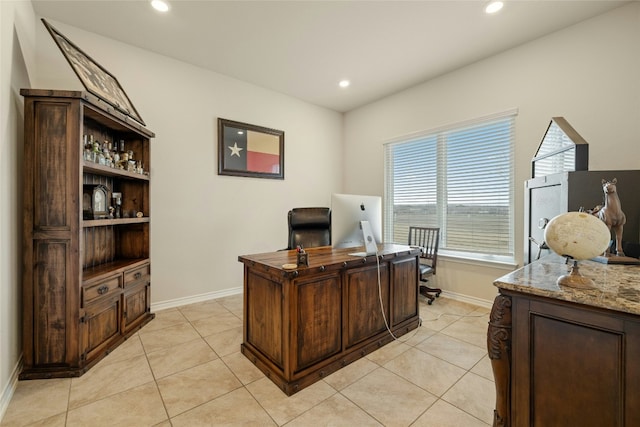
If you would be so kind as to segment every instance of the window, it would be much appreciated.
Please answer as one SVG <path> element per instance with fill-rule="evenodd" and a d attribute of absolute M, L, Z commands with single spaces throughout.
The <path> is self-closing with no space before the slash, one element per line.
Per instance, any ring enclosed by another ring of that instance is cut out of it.
<path fill-rule="evenodd" d="M 514 259 L 514 182 L 513 163 L 515 110 L 490 117 L 405 138 L 385 144 L 385 240 L 401 243 L 407 242 L 409 226 L 437 226 L 441 229 L 440 252 L 454 256 L 509 262 Z"/>

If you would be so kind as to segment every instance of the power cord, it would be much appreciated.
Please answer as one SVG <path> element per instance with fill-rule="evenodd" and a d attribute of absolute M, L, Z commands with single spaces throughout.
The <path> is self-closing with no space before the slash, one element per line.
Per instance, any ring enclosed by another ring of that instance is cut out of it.
<path fill-rule="evenodd" d="M 391 331 L 387 318 L 386 318 L 384 306 L 382 298 L 381 287 L 380 258 L 377 251 L 376 254 L 377 271 L 378 293 L 381 312 L 384 320 L 385 326 L 387 330 L 393 339 L 403 342 L 407 341 L 414 337 L 417 333 L 419 329 L 415 328 L 414 332 L 411 336 L 401 340 Z M 487 316 L 487 314 L 471 315 L 462 315 L 451 313 L 441 313 L 433 319 L 425 319 L 425 321 L 432 322 L 439 320 L 442 316 L 446 315 L 457 316 L 461 318 L 478 318 Z M 422 317 L 419 317 L 419 323 L 418 327 L 422 326 L 423 321 Z"/>
<path fill-rule="evenodd" d="M 394 340 L 398 340 L 398 337 L 395 336 L 391 330 L 388 321 L 386 317 L 382 298 L 381 289 L 381 284 L 380 265 L 378 252 L 376 250 L 377 273 L 378 293 L 381 311 L 384 320 L 385 326 L 387 330 Z M 420 322 L 421 324 L 421 319 Z"/>

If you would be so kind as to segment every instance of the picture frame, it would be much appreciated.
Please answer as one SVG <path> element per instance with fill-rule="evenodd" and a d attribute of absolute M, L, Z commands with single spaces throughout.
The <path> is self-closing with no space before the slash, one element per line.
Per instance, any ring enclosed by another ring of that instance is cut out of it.
<path fill-rule="evenodd" d="M 226 119 L 218 118 L 218 175 L 224 175 L 284 180 L 284 131 L 249 124 Z"/>
<path fill-rule="evenodd" d="M 146 125 L 142 118 L 133 105 L 120 84 L 116 78 L 66 37 L 51 25 L 44 18 L 42 21 L 58 47 L 69 64 L 87 91 L 113 107 L 120 112 L 130 117 L 144 126 Z"/>

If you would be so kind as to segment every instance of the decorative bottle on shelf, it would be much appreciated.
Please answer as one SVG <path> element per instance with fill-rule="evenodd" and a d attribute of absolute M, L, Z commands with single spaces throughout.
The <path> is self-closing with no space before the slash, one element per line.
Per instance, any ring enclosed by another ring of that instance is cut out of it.
<path fill-rule="evenodd" d="M 91 159 L 92 162 L 99 163 L 99 156 L 101 153 L 100 147 L 98 142 L 93 140 L 93 136 L 90 136 L 90 140 L 92 148 Z"/>
<path fill-rule="evenodd" d="M 111 148 L 111 158 L 112 156 L 113 167 L 118 167 L 118 166 L 120 159 L 120 155 L 118 151 L 118 146 L 117 142 L 114 142 Z"/>
<path fill-rule="evenodd" d="M 83 137 L 83 159 L 87 161 L 92 161 L 91 157 L 93 156 L 91 154 L 92 150 L 92 145 L 89 141 L 89 136 L 85 134 Z"/>
<path fill-rule="evenodd" d="M 128 154 L 127 156 L 128 160 L 127 171 L 134 172 L 136 171 L 136 163 L 134 159 L 134 154 L 132 150 L 130 150 L 126 153 Z"/>
<path fill-rule="evenodd" d="M 111 149 L 110 147 L 111 145 L 106 139 L 103 145 L 102 151 L 105 158 L 105 165 L 111 167 L 113 167 L 113 163 L 111 155 Z"/>
<path fill-rule="evenodd" d="M 124 140 L 121 139 L 119 145 L 119 163 L 118 167 L 121 169 L 125 169 L 126 171 L 128 160 L 128 156 L 125 150 L 125 144 Z"/>
<path fill-rule="evenodd" d="M 115 218 L 121 218 L 122 212 L 121 214 L 122 197 L 122 193 L 118 192 L 113 192 L 112 194 L 113 202 L 115 206 Z"/>
<path fill-rule="evenodd" d="M 98 149 L 98 153 L 97 155 L 98 161 L 97 163 L 101 165 L 106 165 L 106 158 L 104 153 L 102 150 Z"/>

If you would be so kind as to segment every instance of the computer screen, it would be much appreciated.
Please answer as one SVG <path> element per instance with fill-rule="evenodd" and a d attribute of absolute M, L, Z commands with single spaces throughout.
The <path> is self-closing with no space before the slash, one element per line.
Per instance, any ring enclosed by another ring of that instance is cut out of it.
<path fill-rule="evenodd" d="M 378 244 L 382 243 L 382 202 L 381 197 L 377 196 L 342 194 L 332 194 L 331 207 L 331 239 L 333 248 L 344 248 L 364 246 L 364 240 L 362 231 L 360 227 L 360 221 L 368 221 L 371 227 L 375 239 Z"/>

